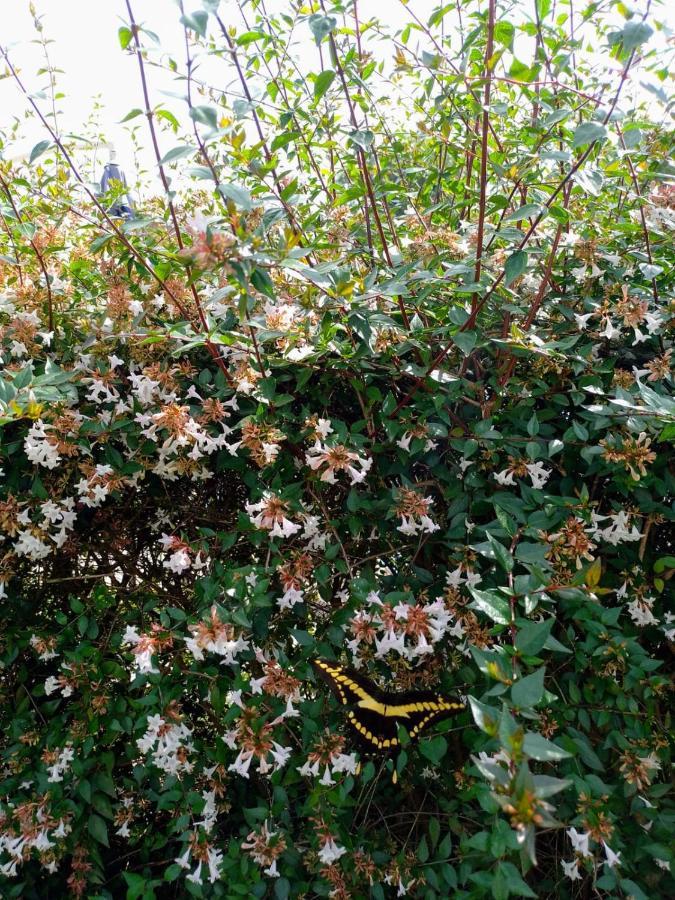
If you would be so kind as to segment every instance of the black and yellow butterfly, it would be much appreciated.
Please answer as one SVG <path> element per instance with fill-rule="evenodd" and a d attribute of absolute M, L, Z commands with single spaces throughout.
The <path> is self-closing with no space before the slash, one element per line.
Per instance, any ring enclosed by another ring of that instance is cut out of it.
<path fill-rule="evenodd" d="M 466 706 L 461 702 L 448 699 L 432 691 L 389 692 L 380 689 L 369 679 L 354 670 L 323 659 L 317 659 L 312 662 L 315 671 L 329 686 L 342 705 L 347 707 L 347 723 L 353 730 L 358 743 L 368 752 L 392 753 L 400 746 L 399 725 L 404 726 L 413 742 L 435 722 L 463 710 Z"/>

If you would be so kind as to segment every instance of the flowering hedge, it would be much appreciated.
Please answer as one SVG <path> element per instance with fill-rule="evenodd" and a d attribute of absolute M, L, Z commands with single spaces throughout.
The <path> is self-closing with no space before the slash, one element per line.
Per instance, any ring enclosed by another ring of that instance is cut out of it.
<path fill-rule="evenodd" d="M 577 23 L 542 1 L 515 26 L 492 3 L 442 7 L 391 36 L 377 20 L 359 21 L 359 9 L 312 4 L 284 16 L 245 6 L 235 28 L 214 0 L 181 11 L 186 59 L 168 59 L 128 3 L 121 48 L 136 57 L 145 92 L 128 119 L 145 114 L 166 195 L 142 199 L 133 219 L 113 215 L 122 185 L 101 196 L 83 176 L 83 142 L 61 137 L 54 120 L 3 47 L 5 67 L 46 131 L 26 163 L 0 159 L 0 462 L 0 694 L 1 698 L 0 887 L 4 897 L 482 897 L 672 897 L 672 804 L 667 795 L 673 619 L 667 599 L 675 566 L 672 447 L 675 425 L 671 345 L 674 190 L 668 179 L 669 135 L 630 92 L 640 78 L 666 79 L 650 15 L 617 20 L 590 7 Z M 348 664 L 392 691 L 430 687 L 466 701 L 466 711 L 439 724 L 395 755 L 360 755 L 341 711 L 312 674 L 317 656 Z M 151 97 L 157 67 L 173 70 L 189 114 L 180 118 Z M 200 78 L 199 64 L 220 65 L 237 88 L 222 92 Z M 596 67 L 583 44 L 591 13 Z M 528 37 L 535 43 L 530 65 L 522 62 Z"/>

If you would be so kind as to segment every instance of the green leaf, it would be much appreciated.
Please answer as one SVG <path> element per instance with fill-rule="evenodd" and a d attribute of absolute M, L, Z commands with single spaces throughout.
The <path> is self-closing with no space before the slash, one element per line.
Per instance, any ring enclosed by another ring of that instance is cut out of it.
<path fill-rule="evenodd" d="M 134 108 L 129 112 L 120 120 L 120 124 L 131 120 L 139 116 L 139 115 L 143 115 L 143 110 L 139 108 Z"/>
<path fill-rule="evenodd" d="M 128 887 L 126 894 L 126 900 L 137 900 L 145 895 L 148 882 L 144 876 L 129 872 L 124 872 L 123 875 Z M 154 893 L 150 896 L 154 896 Z"/>
<path fill-rule="evenodd" d="M 32 149 L 29 158 L 29 164 L 31 164 L 51 146 L 51 140 L 42 140 L 35 145 Z"/>
<path fill-rule="evenodd" d="M 514 560 L 512 555 L 507 549 L 488 532 L 486 534 L 489 543 L 500 566 L 507 572 L 511 572 L 514 567 Z"/>
<path fill-rule="evenodd" d="M 529 887 L 520 874 L 515 866 L 511 863 L 502 861 L 497 864 L 497 872 L 503 879 L 507 892 L 507 896 L 513 896 L 529 898 L 537 898 L 538 895 Z"/>
<path fill-rule="evenodd" d="M 534 775 L 533 780 L 535 791 L 535 795 L 540 798 L 546 798 L 555 795 L 570 786 L 573 782 L 569 779 L 561 779 L 545 775 Z"/>
<path fill-rule="evenodd" d="M 290 896 L 290 891 L 291 889 L 289 880 L 284 877 L 279 877 L 274 884 L 274 895 L 277 900 L 287 900 Z"/>
<path fill-rule="evenodd" d="M 245 211 L 250 211 L 252 208 L 252 201 L 250 193 L 245 187 L 234 184 L 222 183 L 217 187 L 220 194 L 227 199 L 231 200 Z"/>
<path fill-rule="evenodd" d="M 98 842 L 109 848 L 109 842 L 108 837 L 107 826 L 103 818 L 96 814 L 90 814 L 88 821 L 88 833 Z"/>
<path fill-rule="evenodd" d="M 190 116 L 195 121 L 205 125 L 214 130 L 218 129 L 218 114 L 216 108 L 206 105 L 199 105 L 191 107 L 190 111 Z"/>
<path fill-rule="evenodd" d="M 335 77 L 335 71 L 329 69 L 320 73 L 317 77 L 314 84 L 314 95 L 317 100 L 323 96 L 330 87 Z"/>
<path fill-rule="evenodd" d="M 267 296 L 271 299 L 274 299 L 276 295 L 275 290 L 274 283 L 266 271 L 256 267 L 251 274 L 251 282 L 256 289 Z"/>
<path fill-rule="evenodd" d="M 429 825 L 429 835 L 432 847 L 433 849 L 437 846 L 440 835 L 440 821 L 436 818 L 431 818 Z"/>
<path fill-rule="evenodd" d="M 464 332 L 458 331 L 452 337 L 453 342 L 455 343 L 465 356 L 469 355 L 475 347 L 477 340 L 476 332 L 472 331 L 468 331 Z"/>
<path fill-rule="evenodd" d="M 528 251 L 520 250 L 512 254 L 507 260 L 505 266 L 505 270 L 504 285 L 507 287 L 525 272 L 528 262 Z"/>
<path fill-rule="evenodd" d="M 572 140 L 572 146 L 574 148 L 600 140 L 605 140 L 607 133 L 605 126 L 599 123 L 593 122 L 584 122 L 575 129 Z"/>
<path fill-rule="evenodd" d="M 470 586 L 469 590 L 473 598 L 473 602 L 469 604 L 470 608 L 479 610 L 487 615 L 495 622 L 501 624 L 509 624 L 511 621 L 511 611 L 509 602 L 499 595 L 489 591 L 482 591 Z"/>
<path fill-rule="evenodd" d="M 319 45 L 325 37 L 333 31 L 337 25 L 337 19 L 332 16 L 323 15 L 319 13 L 315 13 L 309 17 L 309 25 L 315 39 L 316 44 Z"/>
<path fill-rule="evenodd" d="M 188 28 L 194 31 L 202 37 L 206 37 L 206 32 L 208 21 L 208 12 L 199 10 L 192 13 L 188 13 L 180 17 L 180 22 Z"/>
<path fill-rule="evenodd" d="M 238 46 L 244 47 L 262 40 L 266 40 L 267 36 L 264 32 L 258 31 L 248 31 L 238 36 L 236 42 Z"/>
<path fill-rule="evenodd" d="M 163 165 L 170 162 L 193 155 L 195 152 L 195 148 L 187 145 L 180 145 L 173 148 L 166 153 L 160 162 Z"/>
<path fill-rule="evenodd" d="M 470 694 L 468 698 L 473 717 L 476 724 L 483 732 L 493 737 L 497 734 L 500 715 L 499 711 L 479 701 Z"/>
<path fill-rule="evenodd" d="M 637 20 L 631 20 L 626 23 L 621 33 L 621 38 L 624 50 L 629 52 L 649 40 L 654 30 L 645 22 Z"/>
<path fill-rule="evenodd" d="M 531 656 L 536 655 L 544 646 L 551 632 L 555 619 L 550 618 L 539 622 L 530 622 L 517 632 L 515 643 L 516 648 L 522 655 Z"/>
<path fill-rule="evenodd" d="M 494 33 L 494 37 L 497 42 L 510 49 L 512 49 L 515 32 L 515 26 L 509 22 L 501 21 L 495 24 Z"/>
<path fill-rule="evenodd" d="M 548 740 L 538 733 L 527 732 L 524 737 L 523 744 L 523 749 L 526 754 L 534 759 L 541 761 L 553 761 L 571 757 L 572 754 L 564 750 L 554 743 Z"/>
<path fill-rule="evenodd" d="M 642 141 L 644 137 L 642 130 L 638 127 L 632 126 L 634 127 L 627 127 L 624 132 L 624 141 L 627 148 L 632 149 L 638 147 Z"/>
<path fill-rule="evenodd" d="M 533 673 L 525 677 L 520 679 L 513 684 L 511 690 L 511 696 L 513 704 L 520 708 L 524 708 L 536 706 L 541 700 L 544 692 L 544 683 L 545 667 L 541 667 Z"/>
<path fill-rule="evenodd" d="M 656 560 L 654 564 L 654 571 L 659 574 L 663 573 L 667 569 L 675 569 L 675 556 L 663 556 Z"/>
<path fill-rule="evenodd" d="M 257 385 L 260 395 L 264 398 L 271 401 L 275 395 L 277 382 L 275 378 L 271 377 L 267 377 L 259 380 Z"/>
<path fill-rule="evenodd" d="M 272 140 L 271 147 L 272 152 L 285 147 L 300 137 L 300 132 L 296 131 L 287 131 L 279 134 Z"/>
<path fill-rule="evenodd" d="M 133 34 L 131 29 L 125 26 L 118 28 L 118 38 L 121 49 L 126 49 L 129 45 L 133 37 Z"/>
<path fill-rule="evenodd" d="M 514 58 L 509 71 L 509 76 L 513 79 L 517 81 L 526 83 L 535 80 L 539 69 L 538 65 L 527 66 L 527 65 Z"/>
<path fill-rule="evenodd" d="M 101 793 L 93 795 L 92 802 L 93 808 L 104 818 L 113 819 L 113 813 L 110 801 L 106 795 Z"/>
<path fill-rule="evenodd" d="M 443 736 L 437 735 L 432 738 L 425 740 L 420 743 L 420 751 L 423 756 L 435 765 L 438 765 L 447 752 L 447 742 Z"/>
<path fill-rule="evenodd" d="M 507 534 L 512 538 L 515 534 L 517 529 L 513 519 L 503 508 L 496 504 L 494 506 L 495 515 L 498 521 Z"/>
<path fill-rule="evenodd" d="M 525 204 L 506 216 L 504 221 L 518 221 L 538 215 L 542 208 L 541 204 L 535 203 L 531 203 L 529 204 Z"/>
<path fill-rule="evenodd" d="M 371 130 L 365 129 L 361 130 L 357 129 L 350 132 L 349 137 L 351 141 L 363 150 L 368 150 L 373 143 L 375 135 Z"/>

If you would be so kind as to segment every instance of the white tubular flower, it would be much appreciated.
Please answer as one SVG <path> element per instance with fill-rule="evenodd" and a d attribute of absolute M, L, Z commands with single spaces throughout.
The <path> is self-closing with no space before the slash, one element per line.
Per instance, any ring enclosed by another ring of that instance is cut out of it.
<path fill-rule="evenodd" d="M 328 838 L 319 853 L 319 858 L 322 863 L 328 865 L 332 863 L 338 859 L 346 852 L 346 848 L 339 846 L 332 838 Z"/>
<path fill-rule="evenodd" d="M 613 868 L 617 865 L 621 864 L 620 856 L 620 852 L 615 853 L 603 840 L 603 846 L 605 851 L 606 857 L 606 864 L 609 868 Z"/>
<path fill-rule="evenodd" d="M 264 498 L 256 503 L 246 503 L 245 508 L 253 524 L 260 529 L 269 531 L 271 537 L 287 538 L 300 531 L 302 526 L 293 522 L 287 517 L 288 509 L 288 504 L 277 496 L 268 493 Z"/>
<path fill-rule="evenodd" d="M 578 860 L 574 859 L 572 862 L 561 861 L 561 863 L 565 877 L 573 881 L 577 880 L 581 880 L 581 875 L 578 868 Z"/>
<path fill-rule="evenodd" d="M 590 857 L 589 843 L 590 835 L 577 832 L 575 828 L 571 827 L 566 832 L 572 843 L 574 851 L 585 857 Z"/>

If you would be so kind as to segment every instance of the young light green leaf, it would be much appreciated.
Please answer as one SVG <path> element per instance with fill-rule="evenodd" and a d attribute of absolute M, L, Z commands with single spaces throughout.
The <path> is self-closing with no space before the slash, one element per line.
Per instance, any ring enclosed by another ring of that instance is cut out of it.
<path fill-rule="evenodd" d="M 124 123 L 133 119 L 143 114 L 143 110 L 139 108 L 135 108 L 130 111 L 120 120 L 120 124 Z"/>
<path fill-rule="evenodd" d="M 330 87 L 335 77 L 335 71 L 328 69 L 321 72 L 317 77 L 314 84 L 314 95 L 316 99 L 320 99 L 327 91 Z"/>
<path fill-rule="evenodd" d="M 512 23 L 505 21 L 500 21 L 495 24 L 494 37 L 496 41 L 509 49 L 512 49 L 515 32 L 515 28 Z"/>
<path fill-rule="evenodd" d="M 133 34 L 130 28 L 123 26 L 118 29 L 118 38 L 120 46 L 123 50 L 128 47 L 133 37 Z"/>

